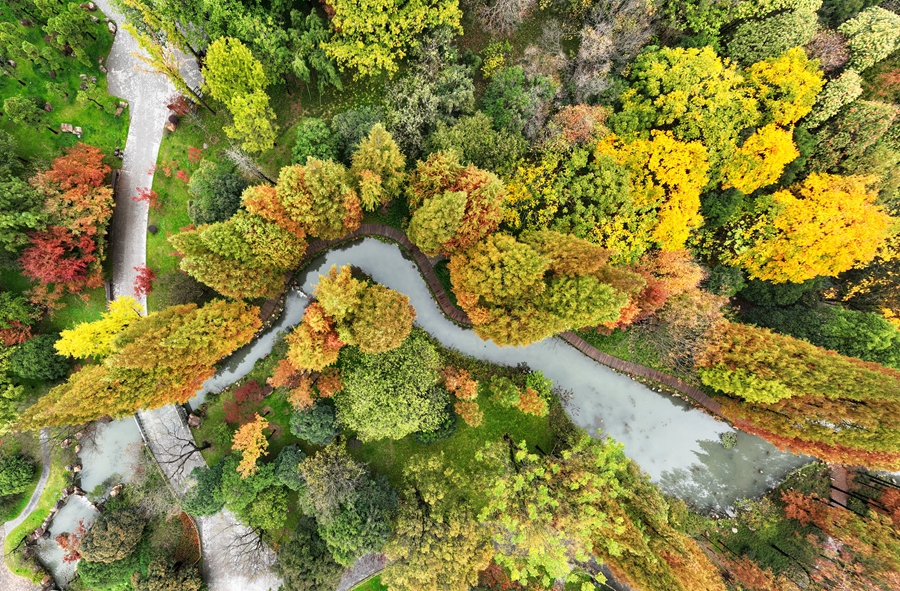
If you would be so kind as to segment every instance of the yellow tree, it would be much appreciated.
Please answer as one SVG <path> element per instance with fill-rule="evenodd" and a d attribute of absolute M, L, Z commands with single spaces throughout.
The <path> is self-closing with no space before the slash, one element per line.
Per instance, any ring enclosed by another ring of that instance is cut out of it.
<path fill-rule="evenodd" d="M 133 298 L 129 296 L 121 296 L 109 303 L 109 310 L 103 313 L 98 321 L 80 323 L 72 329 L 65 330 L 60 333 L 60 339 L 53 345 L 61 355 L 83 358 L 92 357 L 97 358 L 106 356 L 113 352 L 113 340 L 130 324 L 136 320 L 140 319 L 144 311 L 142 306 Z"/>
<path fill-rule="evenodd" d="M 875 193 L 867 189 L 866 178 L 812 173 L 806 180 L 774 194 L 762 205 L 764 209 L 754 225 L 743 232 L 742 240 L 750 246 L 734 254 L 732 261 L 748 270 L 751 277 L 776 283 L 792 282 L 799 283 L 817 276 L 833 276 L 873 259 L 889 234 L 889 230 L 895 222 L 875 201 Z"/>
<path fill-rule="evenodd" d="M 816 60 L 809 60 L 803 48 L 795 47 L 776 57 L 755 63 L 746 70 L 747 81 L 760 104 L 762 116 L 761 126 L 771 122 L 783 126 L 789 126 L 810 113 L 818 95 L 824 85 L 824 79 Z"/>
<path fill-rule="evenodd" d="M 671 133 L 653 130 L 648 140 L 640 138 L 627 141 L 611 135 L 600 142 L 596 149 L 596 156 L 607 155 L 612 156 L 617 164 L 625 166 L 631 173 L 631 194 L 636 210 L 644 215 L 656 215 L 658 220 L 652 237 L 664 250 L 679 250 L 683 248 L 691 230 L 700 227 L 703 221 L 700 211 L 700 192 L 708 181 L 707 173 L 709 169 L 707 149 L 698 141 L 684 142 L 677 140 Z"/>
<path fill-rule="evenodd" d="M 257 413 L 254 420 L 241 426 L 234 434 L 232 442 L 232 449 L 241 452 L 242 456 L 237 469 L 243 479 L 256 472 L 257 468 L 256 462 L 259 457 L 267 455 L 268 441 L 264 432 L 268 425 L 268 421 Z"/>
<path fill-rule="evenodd" d="M 758 189 L 775 183 L 781 176 L 786 165 L 796 159 L 800 154 L 793 142 L 791 131 L 781 128 L 774 124 L 770 124 L 761 128 L 745 140 L 743 144 L 725 164 L 723 171 L 723 189 L 734 188 L 746 194 L 752 193 Z"/>

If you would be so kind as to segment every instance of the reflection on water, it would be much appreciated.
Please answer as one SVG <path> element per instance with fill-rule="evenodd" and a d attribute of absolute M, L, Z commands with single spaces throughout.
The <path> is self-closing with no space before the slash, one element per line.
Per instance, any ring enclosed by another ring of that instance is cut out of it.
<path fill-rule="evenodd" d="M 74 577 L 77 562 L 63 562 L 63 552 L 57 543 L 55 539 L 59 534 L 76 532 L 80 525 L 87 529 L 92 525 L 98 514 L 86 499 L 80 496 L 71 496 L 66 504 L 57 514 L 50 526 L 50 538 L 38 541 L 37 555 L 41 563 L 52 573 L 57 584 L 64 589 Z"/>
<path fill-rule="evenodd" d="M 445 345 L 485 360 L 511 365 L 526 363 L 533 369 L 540 369 L 560 387 L 572 393 L 566 405 L 575 423 L 592 434 L 611 436 L 625 445 L 626 454 L 638 462 L 665 491 L 674 494 L 699 507 L 724 507 L 738 498 L 760 494 L 776 482 L 790 470 L 804 463 L 805 458 L 782 452 L 758 437 L 739 432 L 737 446 L 728 451 L 718 443 L 720 434 L 733 429 L 678 399 L 656 392 L 595 362 L 560 340 L 552 338 L 524 347 L 499 347 L 452 323 L 441 314 L 415 264 L 403 256 L 398 247 L 372 239 L 366 239 L 353 245 L 330 251 L 312 262 L 300 279 L 303 290 L 311 292 L 320 274 L 325 274 L 332 265 L 357 265 L 380 283 L 408 295 L 418 314 L 416 322 Z M 224 370 L 206 384 L 200 394 L 190 403 L 194 407 L 202 402 L 205 393 L 221 389 L 249 372 L 255 361 L 269 352 L 279 331 L 296 324 L 302 316 L 307 300 L 295 292 L 288 295 L 284 316 L 261 338 L 240 350 L 226 362 Z"/>

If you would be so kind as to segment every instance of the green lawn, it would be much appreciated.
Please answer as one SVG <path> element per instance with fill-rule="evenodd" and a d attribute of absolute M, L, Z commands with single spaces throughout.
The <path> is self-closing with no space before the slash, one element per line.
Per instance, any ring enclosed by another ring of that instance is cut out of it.
<path fill-rule="evenodd" d="M 6 117 L 0 118 L 0 127 L 17 138 L 20 155 L 33 163 L 48 161 L 60 154 L 63 148 L 82 142 L 99 147 L 106 155 L 106 163 L 117 168 L 122 164 L 112 154 L 115 147 L 124 148 L 129 119 L 128 108 L 119 118 L 113 115 L 119 99 L 108 96 L 106 75 L 99 70 L 98 58 L 107 56 L 114 40 L 102 20 L 103 14 L 98 11 L 92 14 L 102 19 L 94 27 L 93 33 L 97 38 L 87 50 L 92 65 L 86 66 L 72 57 L 59 56 L 60 67 L 56 70 L 57 78 L 51 78 L 48 71 L 42 70 L 27 59 L 18 59 L 14 77 L 0 77 L 0 103 L 12 96 L 37 97 L 53 105 L 53 111 L 46 114 L 45 121 L 37 125 L 16 125 Z M 39 50 L 47 46 L 39 27 L 24 27 L 19 24 L 6 3 L 0 3 L 0 22 L 15 22 L 20 39 L 29 41 Z M 97 77 L 97 90 L 92 96 L 100 105 L 87 101 L 81 104 L 76 100 L 81 82 L 80 74 Z M 83 134 L 80 140 L 73 134 L 59 132 L 61 122 L 82 127 Z"/>
<path fill-rule="evenodd" d="M 35 328 L 38 333 L 57 333 L 62 330 L 74 327 L 78 323 L 97 320 L 106 309 L 106 299 L 105 288 L 100 287 L 92 290 L 88 290 L 78 294 L 67 294 L 60 299 L 61 308 L 57 310 L 49 312 L 38 324 Z M 0 290 L 16 293 L 23 293 L 36 284 L 24 276 L 18 270 L 2 269 L 0 273 Z"/>
<path fill-rule="evenodd" d="M 602 334 L 593 329 L 577 330 L 576 334 L 596 348 L 617 358 L 650 367 L 667 373 L 671 373 L 670 369 L 666 367 L 656 351 L 641 340 L 638 333 L 633 329 L 617 329 L 608 335 Z"/>
<path fill-rule="evenodd" d="M 376 576 L 366 580 L 351 589 L 354 591 L 387 591 L 388 587 L 382 584 L 380 576 Z"/>

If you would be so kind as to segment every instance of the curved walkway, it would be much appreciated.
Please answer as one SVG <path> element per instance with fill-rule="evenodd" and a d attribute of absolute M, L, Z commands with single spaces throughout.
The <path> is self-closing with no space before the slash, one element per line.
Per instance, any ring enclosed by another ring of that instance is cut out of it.
<path fill-rule="evenodd" d="M 40 439 L 42 470 L 38 483 L 29 501 L 21 513 L 14 519 L 7 522 L 0 527 L 0 549 L 4 546 L 6 535 L 20 525 L 35 509 L 49 477 L 50 467 L 50 447 L 48 433 L 46 429 L 40 431 Z M 40 587 L 21 577 L 15 575 L 6 567 L 6 560 L 1 560 L 0 565 L 0 588 L 4 591 L 31 591 L 40 589 Z"/>
<path fill-rule="evenodd" d="M 386 238 L 400 245 L 410 254 L 417 264 L 436 301 L 444 314 L 456 323 L 468 326 L 472 324 L 467 314 L 452 304 L 435 272 L 432 264 L 428 257 L 415 246 L 402 231 L 384 224 L 362 224 L 357 230 L 342 238 L 334 240 L 315 240 L 309 244 L 301 267 L 324 252 L 334 247 L 360 238 L 373 236 Z M 657 370 L 611 356 L 597 349 L 579 337 L 573 331 L 567 331 L 557 335 L 589 358 L 620 372 L 641 377 L 663 384 L 680 392 L 715 415 L 724 418 L 720 404 L 698 389 L 673 376 Z"/>

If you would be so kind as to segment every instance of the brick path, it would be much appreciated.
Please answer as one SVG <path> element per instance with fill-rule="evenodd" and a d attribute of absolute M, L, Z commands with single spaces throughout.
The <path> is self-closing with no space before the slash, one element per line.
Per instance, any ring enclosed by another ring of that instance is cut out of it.
<path fill-rule="evenodd" d="M 301 268 L 318 256 L 333 247 L 366 237 L 375 236 L 386 238 L 396 243 L 408 251 L 416 262 L 435 299 L 445 316 L 457 323 L 469 326 L 472 324 L 466 313 L 452 304 L 434 270 L 431 262 L 428 257 L 412 244 L 404 233 L 397 229 L 384 224 L 362 224 L 357 230 L 342 238 L 335 240 L 315 240 L 309 244 Z M 573 331 L 566 331 L 557 336 L 590 358 L 617 371 L 645 378 L 663 384 L 680 392 L 715 415 L 723 417 L 720 404 L 698 389 L 669 374 L 644 366 L 616 358 L 597 349 L 579 337 Z"/>

